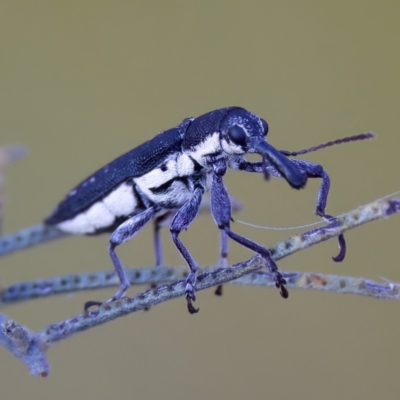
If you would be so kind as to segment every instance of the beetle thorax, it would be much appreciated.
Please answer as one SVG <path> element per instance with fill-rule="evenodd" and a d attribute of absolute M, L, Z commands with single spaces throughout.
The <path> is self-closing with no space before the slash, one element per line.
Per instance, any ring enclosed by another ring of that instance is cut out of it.
<path fill-rule="evenodd" d="M 184 152 L 188 155 L 188 156 L 204 168 L 208 168 L 207 160 L 206 156 L 221 154 L 223 150 L 221 146 L 220 136 L 220 132 L 215 132 L 205 137 L 200 143 L 199 143 Z"/>

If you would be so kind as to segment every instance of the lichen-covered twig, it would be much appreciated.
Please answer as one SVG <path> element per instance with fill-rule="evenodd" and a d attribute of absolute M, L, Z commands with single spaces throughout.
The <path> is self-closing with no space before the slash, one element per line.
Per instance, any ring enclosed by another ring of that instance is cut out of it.
<path fill-rule="evenodd" d="M 3 289 L 0 293 L 0 303 L 8 304 L 36 298 L 85 290 L 101 289 L 118 286 L 119 282 L 114 271 L 99 272 L 65 275 L 47 279 L 17 283 Z M 398 211 L 400 200 L 393 199 L 391 200 L 380 200 L 361 207 L 338 218 L 339 222 L 306 232 L 286 239 L 269 249 L 276 261 L 293 253 L 365 223 L 376 219 L 386 217 Z M 285 277 L 288 281 L 288 287 L 307 289 L 328 290 L 343 293 L 355 293 L 368 296 L 392 298 L 392 292 L 388 289 L 391 285 L 376 283 L 359 278 L 298 272 L 286 272 Z M 128 269 L 127 274 L 131 285 L 142 285 L 159 284 L 167 282 L 174 282 L 184 278 L 186 270 L 182 268 L 166 267 L 158 268 Z M 233 282 L 237 284 L 273 286 L 274 283 L 266 272 L 258 272 L 257 274 L 245 277 Z M 373 287 L 377 289 L 372 292 L 368 289 Z"/>
<path fill-rule="evenodd" d="M 282 275 L 287 280 L 287 289 L 296 289 L 326 291 L 341 294 L 345 293 L 377 298 L 400 300 L 400 284 L 386 280 L 382 282 L 373 281 L 365 278 L 340 275 L 333 275 L 314 272 L 292 271 L 282 271 Z M 0 296 L 0 302 L 4 305 L 17 303 L 23 301 L 86 290 L 102 289 L 119 286 L 113 271 L 84 274 L 67 275 L 43 280 L 21 282 L 4 289 Z M 131 285 L 158 285 L 164 283 L 171 283 L 184 279 L 186 272 L 183 268 L 162 267 L 158 268 L 131 269 L 127 270 Z M 232 284 L 248 286 L 262 286 L 275 288 L 275 282 L 269 273 L 262 271 L 257 271 L 230 282 Z"/>
<path fill-rule="evenodd" d="M 180 297 L 185 295 L 185 280 L 181 280 L 176 282 L 164 284 L 147 290 L 133 297 L 124 297 L 116 301 L 104 303 L 92 311 L 82 313 L 73 318 L 51 325 L 43 330 L 40 334 L 40 339 L 46 346 L 66 338 L 74 334 L 105 323 L 134 312 L 148 309 L 160 303 Z M 260 257 L 255 257 L 252 259 L 238 264 L 231 267 L 223 268 L 209 272 L 204 272 L 198 276 L 196 284 L 196 290 L 201 290 L 225 283 L 241 277 L 250 272 L 257 270 L 263 266 Z"/>
<path fill-rule="evenodd" d="M 38 340 L 39 338 L 37 334 L 9 319 L 4 315 L 0 313 L 0 344 L 9 350 L 27 366 L 32 375 L 44 377 L 48 375 L 49 367 L 45 355 L 46 346 Z"/>
<path fill-rule="evenodd" d="M 53 324 L 36 334 L 3 317 L 2 325 L 3 329 L 0 343 L 12 352 L 26 364 L 33 375 L 46 376 L 48 371 L 47 363 L 44 354 L 49 346 L 74 334 L 97 326 L 134 312 L 148 309 L 160 303 L 185 295 L 185 280 L 180 280 L 174 283 L 164 283 L 157 287 L 149 289 L 133 297 L 125 297 L 119 300 L 103 304 L 94 310 L 83 313 L 69 319 Z M 400 199 L 378 200 L 343 215 L 330 224 L 290 238 L 279 243 L 274 247 L 270 249 L 275 260 L 279 259 L 338 235 L 348 230 L 377 219 L 389 217 L 400 212 Z M 399 299 L 399 284 L 389 283 L 382 285 L 368 280 L 344 277 L 338 278 L 319 274 L 301 273 L 286 273 L 289 286 L 360 294 L 386 298 Z M 270 279 L 268 275 L 260 273 L 259 269 L 266 266 L 262 258 L 257 256 L 248 261 L 237 264 L 233 267 L 223 268 L 211 272 L 207 271 L 198 276 L 196 284 L 196 290 L 201 290 L 239 279 L 241 284 L 246 284 L 246 279 L 252 284 L 265 284 L 269 286 Z"/>

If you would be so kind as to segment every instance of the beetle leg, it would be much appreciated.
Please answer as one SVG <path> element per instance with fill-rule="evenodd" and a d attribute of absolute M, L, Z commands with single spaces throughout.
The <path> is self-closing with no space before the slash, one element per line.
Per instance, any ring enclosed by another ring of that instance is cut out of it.
<path fill-rule="evenodd" d="M 172 218 L 173 214 L 172 211 L 157 217 L 154 220 L 154 231 L 153 236 L 155 255 L 156 262 L 155 265 L 156 267 L 164 265 L 163 262 L 163 256 L 161 236 L 160 232 L 162 228 L 168 224 Z M 229 250 L 228 243 L 228 236 L 224 231 L 220 231 L 220 246 L 219 257 L 217 265 L 220 267 L 225 268 L 229 266 L 228 257 Z M 210 203 L 209 199 L 205 199 L 203 198 L 200 206 L 199 213 L 206 211 L 210 212 Z M 242 204 L 237 200 L 233 198 L 230 198 L 233 212 L 237 212 L 242 208 Z M 221 296 L 222 294 L 222 285 L 220 285 L 215 289 L 215 294 Z"/>
<path fill-rule="evenodd" d="M 275 167 L 268 163 L 268 159 L 265 163 L 263 162 L 252 162 L 248 161 L 243 157 L 239 156 L 229 163 L 229 167 L 233 169 L 248 172 L 263 173 L 267 172 L 269 176 L 270 175 L 279 178 L 284 178 Z"/>
<path fill-rule="evenodd" d="M 160 230 L 162 226 L 162 222 L 160 221 L 160 217 L 159 217 L 154 220 L 154 226 L 153 237 L 155 256 L 155 265 L 156 267 L 164 265 L 163 264 L 163 258 L 162 243 L 161 239 Z"/>
<path fill-rule="evenodd" d="M 171 221 L 170 230 L 173 242 L 187 263 L 190 269 L 190 272 L 186 279 L 186 287 L 185 289 L 186 293 L 187 305 L 189 313 L 193 314 L 200 311 L 193 306 L 192 301 L 196 301 L 195 292 L 195 286 L 197 274 L 199 268 L 195 260 L 179 238 L 180 232 L 188 227 L 195 218 L 199 210 L 203 193 L 204 193 L 204 188 L 199 186 L 195 189 L 193 197 L 180 208 Z"/>
<path fill-rule="evenodd" d="M 154 226 L 153 237 L 155 256 L 155 267 L 164 266 L 163 255 L 161 235 L 161 228 L 167 225 L 173 216 L 173 212 L 171 211 L 159 216 L 154 219 Z"/>
<path fill-rule="evenodd" d="M 327 199 L 330 187 L 330 179 L 328 175 L 321 165 L 308 161 L 294 158 L 290 160 L 301 170 L 306 173 L 308 178 L 321 178 L 322 182 L 317 195 L 316 214 L 331 223 L 336 221 L 336 218 L 325 213 L 326 203 L 327 205 Z M 264 173 L 265 169 L 269 175 L 280 178 L 283 176 L 275 169 L 275 167 L 269 164 L 265 165 L 261 162 L 250 162 L 241 157 L 239 157 L 231 166 L 232 168 L 249 172 Z M 336 262 L 341 262 L 345 258 L 346 250 L 346 244 L 343 233 L 338 236 L 339 247 L 340 249 L 338 256 L 331 258 Z"/>
<path fill-rule="evenodd" d="M 316 209 L 316 214 L 324 218 L 327 222 L 334 223 L 338 220 L 334 217 L 325 213 L 328 195 L 330 187 L 330 179 L 328 175 L 321 165 L 309 161 L 298 159 L 291 159 L 291 161 L 307 174 L 307 177 L 312 178 L 321 178 L 322 182 L 318 191 Z M 344 260 L 346 253 L 346 244 L 343 233 L 338 236 L 339 250 L 340 248 L 339 254 L 335 257 L 331 258 L 336 262 L 340 262 Z"/>
<path fill-rule="evenodd" d="M 154 217 L 155 210 L 152 206 L 141 213 L 130 218 L 117 227 L 110 237 L 110 243 L 108 249 L 110 257 L 114 265 L 115 270 L 120 282 L 120 289 L 107 301 L 112 301 L 117 300 L 124 296 L 126 291 L 130 285 L 123 266 L 114 249 L 119 245 L 131 239 L 148 221 Z M 87 302 L 84 307 L 86 311 L 92 304 L 100 304 L 97 302 Z"/>
<path fill-rule="evenodd" d="M 220 230 L 220 253 L 218 265 L 219 267 L 226 268 L 229 266 L 228 257 L 228 236 L 224 230 Z M 216 287 L 214 294 L 218 296 L 222 296 L 223 292 L 223 285 L 221 284 Z"/>
<path fill-rule="evenodd" d="M 260 254 L 266 261 L 269 271 L 274 278 L 276 287 L 279 289 L 282 297 L 287 298 L 289 293 L 285 287 L 286 282 L 273 259 L 272 259 L 270 251 L 266 248 L 242 236 L 235 233 L 230 229 L 231 209 L 229 196 L 224 186 L 222 177 L 225 172 L 223 166 L 216 164 L 214 166 L 214 171 L 211 189 L 211 208 L 213 216 L 219 228 L 225 232 L 227 236 L 244 246 Z"/>

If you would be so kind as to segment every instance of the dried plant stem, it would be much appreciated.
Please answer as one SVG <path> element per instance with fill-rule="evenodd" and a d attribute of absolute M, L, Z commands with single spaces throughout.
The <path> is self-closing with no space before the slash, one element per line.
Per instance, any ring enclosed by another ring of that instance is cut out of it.
<path fill-rule="evenodd" d="M 8 304 L 32 299 L 85 290 L 101 289 L 118 286 L 119 282 L 114 271 L 96 272 L 60 276 L 48 279 L 16 283 L 0 291 L 0 301 L 4 304 Z M 359 208 L 339 217 L 338 222 L 330 225 L 309 231 L 300 235 L 294 236 L 280 242 L 270 249 L 276 261 L 291 254 L 330 238 L 350 229 L 379 218 L 383 218 L 390 215 L 384 210 L 385 206 L 391 213 L 396 212 L 396 200 L 380 200 Z M 151 285 L 172 282 L 183 279 L 186 272 L 186 268 L 166 267 L 158 268 L 132 269 L 126 270 L 131 285 Z M 301 286 L 300 282 L 306 282 L 311 279 L 305 277 L 305 273 L 297 272 L 285 273 L 290 287 L 313 289 L 321 289 L 320 285 L 309 285 Z M 259 272 L 253 284 L 249 277 L 233 282 L 237 284 L 256 285 L 262 284 L 266 286 L 273 286 L 274 284 L 267 273 Z M 354 287 L 355 283 L 349 283 L 349 279 L 359 280 L 359 278 L 343 277 L 334 275 L 328 276 L 321 275 L 320 282 L 339 282 L 339 286 L 343 286 L 346 279 L 348 283 L 345 287 Z M 330 287 L 337 287 L 335 283 L 324 288 L 326 291 Z"/>
<path fill-rule="evenodd" d="M 172 283 L 164 283 L 157 287 L 148 290 L 133 297 L 125 297 L 117 301 L 103 304 L 93 311 L 80 314 L 72 318 L 53 324 L 36 334 L 8 319 L 4 316 L 0 316 L 2 331 L 0 335 L 0 343 L 26 364 L 32 374 L 45 377 L 48 373 L 48 366 L 44 355 L 49 346 L 72 335 L 134 312 L 147 309 L 160 303 L 185 295 L 185 283 L 183 279 Z M 339 217 L 338 221 L 290 238 L 279 243 L 270 249 L 274 259 L 278 260 L 298 251 L 319 243 L 368 222 L 387 217 L 400 212 L 400 199 L 391 199 L 376 201 L 349 212 Z M 308 289 L 328 290 L 340 293 L 351 293 L 383 298 L 399 299 L 399 284 L 391 283 L 381 284 L 360 278 L 341 277 L 311 273 L 285 273 L 289 287 Z M 262 285 L 271 286 L 271 281 L 269 275 L 258 270 L 266 265 L 262 258 L 258 256 L 231 267 L 205 272 L 198 276 L 195 290 L 201 290 L 236 280 L 235 283 L 250 285 Z M 81 287 L 76 286 L 75 290 L 80 290 L 92 288 L 85 284 L 89 275 L 105 278 L 109 286 L 113 281 L 112 274 L 101 273 L 86 275 L 79 275 L 81 282 Z M 180 277 L 181 272 L 166 268 L 158 268 L 159 273 L 164 272 L 163 278 L 165 282 Z M 146 277 L 154 283 L 156 276 L 150 274 Z M 3 302 L 6 293 L 10 288 L 3 291 Z M 149 283 L 143 281 L 139 283 Z"/>

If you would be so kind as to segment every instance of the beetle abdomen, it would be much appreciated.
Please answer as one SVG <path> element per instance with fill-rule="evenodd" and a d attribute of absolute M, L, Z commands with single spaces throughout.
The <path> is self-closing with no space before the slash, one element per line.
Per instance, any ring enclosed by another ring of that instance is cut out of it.
<path fill-rule="evenodd" d="M 144 175 L 155 169 L 166 159 L 172 155 L 181 151 L 181 137 L 192 120 L 186 119 L 178 126 L 163 132 L 148 141 L 117 158 L 110 163 L 100 169 L 77 186 L 72 190 L 44 222 L 49 225 L 56 225 L 64 221 L 70 220 L 79 214 L 85 212 L 97 202 L 113 191 L 113 189 L 132 178 Z"/>
<path fill-rule="evenodd" d="M 110 231 L 117 221 L 121 223 L 124 219 L 144 209 L 140 197 L 131 181 L 129 182 L 124 182 L 101 199 L 94 203 L 85 210 L 70 218 L 55 224 L 60 229 L 65 232 L 73 234 L 93 234 L 103 232 Z"/>

